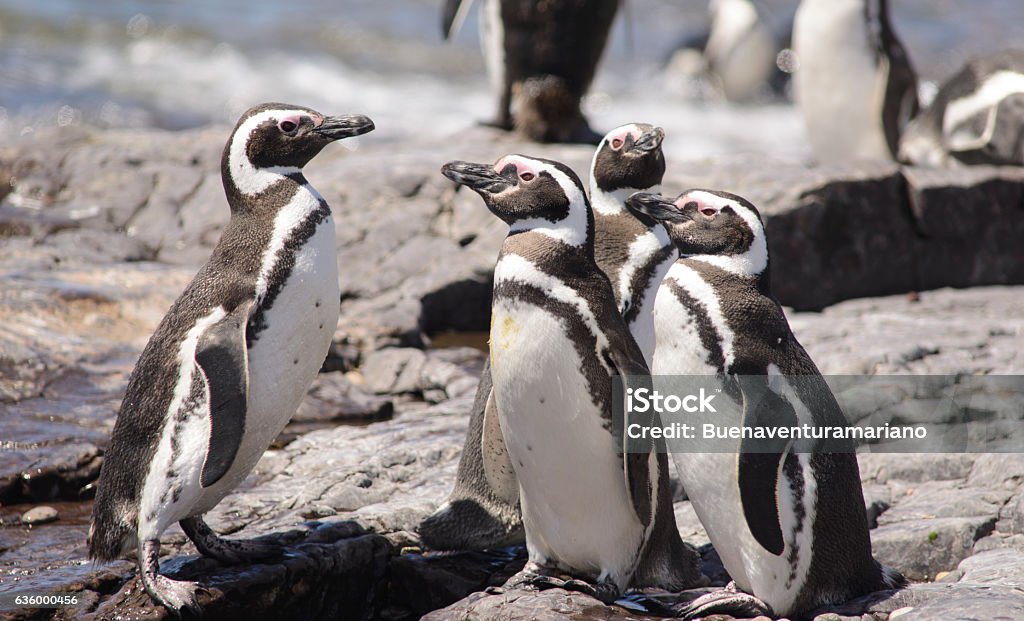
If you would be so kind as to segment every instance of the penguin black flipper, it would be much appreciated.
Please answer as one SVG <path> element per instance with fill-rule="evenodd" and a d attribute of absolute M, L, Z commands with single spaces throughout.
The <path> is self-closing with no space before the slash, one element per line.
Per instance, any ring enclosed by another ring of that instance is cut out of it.
<path fill-rule="evenodd" d="M 652 428 L 661 426 L 653 410 L 641 419 L 634 412 L 617 428 L 613 428 L 612 434 L 624 449 L 623 464 L 627 493 L 637 517 L 650 531 L 633 578 L 633 587 L 654 587 L 669 590 L 682 590 L 696 585 L 701 577 L 698 552 L 680 539 L 675 523 L 667 450 L 664 439 L 645 439 L 639 447 L 633 439 L 627 451 L 625 429 L 634 422 Z M 609 348 L 605 356 L 611 373 L 630 379 L 622 388 L 651 387 L 650 371 L 640 348 L 624 324 L 623 330 L 608 330 Z M 609 321 L 624 321 L 616 311 Z"/>
<path fill-rule="evenodd" d="M 419 524 L 418 530 L 424 545 L 433 550 L 467 550 L 488 549 L 524 543 L 524 536 L 519 499 L 518 480 L 513 469 L 505 469 L 511 464 L 492 402 L 493 386 L 490 369 L 490 359 L 486 358 L 472 409 L 454 487 L 445 503 Z"/>
<path fill-rule="evenodd" d="M 896 157 L 898 153 L 900 138 L 904 126 L 919 113 L 917 74 L 912 65 L 909 55 L 894 32 L 888 8 L 888 0 L 879 0 L 877 23 L 879 28 L 878 32 L 872 33 L 880 62 L 884 64 L 888 75 L 881 108 L 884 135 L 891 154 Z"/>
<path fill-rule="evenodd" d="M 658 472 L 651 467 L 651 452 L 661 453 L 663 457 L 665 452 L 661 444 L 649 439 L 631 443 L 628 451 L 626 445 L 625 427 L 635 422 L 648 427 L 656 425 L 655 413 L 645 414 L 646 420 L 637 420 L 634 413 L 627 420 L 625 416 L 621 426 L 612 430 L 617 440 L 621 440 L 624 451 L 624 468 L 627 484 L 627 492 L 639 520 L 646 526 L 654 520 L 659 487 Z M 624 325 L 622 330 L 607 331 L 609 346 L 605 360 L 611 365 L 611 374 L 623 377 L 623 391 L 639 383 L 650 383 L 650 372 L 641 350 Z M 617 315 L 616 320 L 622 320 Z"/>
<path fill-rule="evenodd" d="M 738 472 L 737 479 L 744 516 L 751 533 L 757 542 L 768 551 L 777 556 L 782 554 L 785 546 L 777 498 L 777 488 L 783 460 L 788 443 L 788 439 L 756 440 L 744 437 L 741 441 L 737 464 Z M 791 404 L 768 386 L 768 375 L 736 375 L 743 398 L 743 427 L 766 428 L 790 427 L 797 424 L 797 417 Z"/>
<path fill-rule="evenodd" d="M 636 422 L 644 426 L 652 424 L 651 420 L 638 420 L 631 418 L 626 420 L 625 413 L 620 425 L 612 427 L 612 433 L 617 445 L 623 449 L 623 463 L 627 484 L 627 491 L 637 516 L 646 527 L 653 518 L 652 511 L 652 498 L 655 493 L 655 486 L 651 479 L 650 462 L 650 450 L 655 448 L 649 439 L 631 442 L 628 447 L 625 430 L 629 424 Z M 609 340 L 607 349 L 604 353 L 605 362 L 609 367 L 610 374 L 620 376 L 624 382 L 623 391 L 631 387 L 638 381 L 649 376 L 649 370 L 639 347 L 624 325 L 622 330 L 608 330 L 607 335 Z M 611 407 L 604 414 L 610 418 L 613 416 Z M 610 319 L 622 323 L 621 315 Z"/>
<path fill-rule="evenodd" d="M 254 303 L 250 301 L 239 305 L 219 321 L 203 332 L 197 345 L 195 360 L 205 376 L 210 398 L 210 436 L 206 459 L 201 474 L 201 486 L 210 487 L 223 477 L 231 467 L 244 435 L 248 393 L 248 362 L 245 331 Z"/>

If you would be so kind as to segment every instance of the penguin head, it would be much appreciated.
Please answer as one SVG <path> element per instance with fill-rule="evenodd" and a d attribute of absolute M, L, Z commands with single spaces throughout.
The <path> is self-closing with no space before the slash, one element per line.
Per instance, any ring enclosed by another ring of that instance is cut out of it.
<path fill-rule="evenodd" d="M 466 186 L 478 193 L 492 212 L 511 226 L 522 227 L 524 223 L 543 222 L 550 224 L 565 222 L 574 214 L 589 212 L 589 204 L 578 176 L 564 164 L 549 160 L 518 155 L 507 155 L 492 165 L 480 164 L 458 161 L 449 162 L 442 167 L 442 174 L 458 184 Z"/>
<path fill-rule="evenodd" d="M 593 158 L 591 170 L 591 187 L 608 193 L 624 189 L 642 190 L 661 184 L 666 167 L 662 146 L 664 131 L 659 127 L 642 123 L 631 123 L 612 130 L 602 139 Z"/>
<path fill-rule="evenodd" d="M 288 104 L 268 103 L 251 108 L 241 116 L 224 151 L 223 168 L 226 182 L 230 180 L 242 194 L 258 193 L 283 175 L 296 173 L 328 144 L 339 139 L 365 134 L 375 128 L 371 119 L 361 115 L 327 116 L 308 108 Z"/>
<path fill-rule="evenodd" d="M 712 190 L 688 190 L 672 200 L 656 194 L 636 193 L 629 197 L 626 202 L 628 208 L 645 222 L 656 221 L 665 226 L 671 239 L 682 255 L 702 259 L 738 275 L 755 276 L 763 273 L 769 263 L 765 231 L 759 212 L 748 200 L 730 193 Z"/>

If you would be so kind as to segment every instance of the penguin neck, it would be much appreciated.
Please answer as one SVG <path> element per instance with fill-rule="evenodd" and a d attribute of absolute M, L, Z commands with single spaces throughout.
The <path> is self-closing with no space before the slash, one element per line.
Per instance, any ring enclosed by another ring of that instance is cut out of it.
<path fill-rule="evenodd" d="M 594 217 L 589 205 L 584 202 L 572 201 L 567 217 L 554 222 L 541 218 L 533 218 L 516 221 L 511 227 L 502 247 L 501 255 L 516 254 L 551 272 L 576 272 L 586 274 L 598 271 L 594 248 Z"/>
<path fill-rule="evenodd" d="M 614 283 L 620 300 L 620 309 L 627 324 L 643 323 L 653 312 L 656 293 L 665 277 L 679 257 L 678 251 L 664 226 L 658 223 L 630 244 L 628 258 L 619 277 L 619 282 Z"/>
<path fill-rule="evenodd" d="M 541 217 L 521 219 L 512 223 L 509 232 L 509 239 L 520 233 L 528 232 L 537 234 L 551 239 L 561 244 L 576 248 L 589 249 L 589 253 L 593 258 L 594 230 L 594 223 L 593 214 L 588 204 L 584 202 L 572 201 L 566 216 L 558 220 L 551 220 Z"/>
<path fill-rule="evenodd" d="M 651 188 L 638 188 L 626 187 L 613 190 L 605 190 L 601 188 L 595 183 L 591 183 L 591 201 L 595 214 L 605 216 L 623 215 L 628 213 L 625 204 L 626 199 L 631 195 L 636 192 L 642 191 L 647 192 L 658 192 L 658 186 Z"/>
<path fill-rule="evenodd" d="M 750 246 L 743 253 L 729 254 L 702 254 L 698 253 L 682 256 L 688 259 L 713 265 L 731 274 L 742 277 L 758 279 L 768 273 L 769 258 L 765 235 L 754 235 Z"/>
<path fill-rule="evenodd" d="M 237 206 L 241 207 L 244 202 L 265 193 L 272 188 L 308 186 L 299 166 L 283 166 L 257 167 L 250 160 L 246 151 L 247 137 L 236 133 L 225 148 L 222 156 L 221 169 L 223 183 L 233 210 Z"/>
<path fill-rule="evenodd" d="M 577 277 L 583 279 L 596 273 L 600 273 L 594 260 L 593 245 L 571 245 L 555 240 L 536 230 L 523 230 L 516 232 L 510 232 L 501 249 L 498 263 L 501 264 L 502 258 L 514 255 L 526 260 L 544 273 L 566 277 Z M 501 273 L 496 268 L 495 279 L 499 280 L 510 275 Z"/>

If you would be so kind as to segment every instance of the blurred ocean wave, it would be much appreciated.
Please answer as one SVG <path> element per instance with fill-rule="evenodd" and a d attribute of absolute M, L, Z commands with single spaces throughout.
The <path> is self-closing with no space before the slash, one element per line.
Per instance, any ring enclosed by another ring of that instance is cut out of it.
<path fill-rule="evenodd" d="M 300 103 L 321 109 L 361 111 L 380 119 L 378 137 L 396 139 L 408 131 L 442 136 L 491 115 L 493 106 L 477 44 L 476 10 L 451 43 L 440 40 L 440 0 L 298 0 L 287 2 L 125 0 L 120 2 L 84 2 L 80 0 L 0 0 L 0 135 L 23 134 L 51 124 L 180 129 L 231 122 L 252 103 L 273 100 Z M 784 103 L 739 107 L 716 100 L 698 98 L 663 73 L 662 63 L 679 41 L 706 25 L 704 0 L 630 0 L 623 5 L 603 64 L 585 107 L 598 130 L 633 120 L 648 120 L 687 137 L 685 147 L 668 140 L 665 147 L 691 157 L 770 148 L 775 152 L 803 154 L 802 127 L 791 105 Z M 1016 0 L 899 0 L 892 4 L 895 24 L 923 78 L 935 80 L 952 72 L 968 56 L 1014 45 L 1024 36 L 1024 4 Z M 767 22 L 782 29 L 796 7 L 795 1 L 767 0 L 759 4 Z"/>

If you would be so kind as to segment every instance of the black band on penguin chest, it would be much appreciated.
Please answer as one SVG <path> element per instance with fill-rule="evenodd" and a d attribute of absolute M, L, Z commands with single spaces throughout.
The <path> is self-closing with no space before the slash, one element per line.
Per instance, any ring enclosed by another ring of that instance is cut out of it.
<path fill-rule="evenodd" d="M 611 409 L 611 387 L 609 371 L 603 367 L 598 356 L 597 336 L 587 324 L 577 307 L 570 303 L 555 299 L 538 286 L 520 281 L 511 280 L 495 283 L 494 294 L 495 301 L 504 299 L 524 302 L 542 309 L 561 320 L 562 325 L 567 332 L 566 337 L 572 342 L 581 362 L 581 371 L 596 405 L 604 415 L 610 417 Z M 603 423 L 607 428 L 611 421 L 607 420 Z"/>
<path fill-rule="evenodd" d="M 725 365 L 725 356 L 722 347 L 723 338 L 715 326 L 706 306 L 694 297 L 674 279 L 666 279 L 665 283 L 682 306 L 689 311 L 693 319 L 703 349 L 706 353 L 705 362 L 720 372 L 726 372 Z"/>
<path fill-rule="evenodd" d="M 630 305 L 623 314 L 623 318 L 628 325 L 637 319 L 641 306 L 648 291 L 655 293 L 660 283 L 653 282 L 657 268 L 661 264 L 671 258 L 675 251 L 674 247 L 668 246 L 657 251 L 646 262 L 632 273 L 628 287 L 630 299 Z"/>
<path fill-rule="evenodd" d="M 250 349 L 266 326 L 266 312 L 273 307 L 275 301 L 293 271 L 297 254 L 316 232 L 319 226 L 331 216 L 330 208 L 324 200 L 320 199 L 318 207 L 314 210 L 300 223 L 290 231 L 281 248 L 275 256 L 273 266 L 267 275 L 267 291 L 250 318 L 246 332 L 246 344 Z"/>

